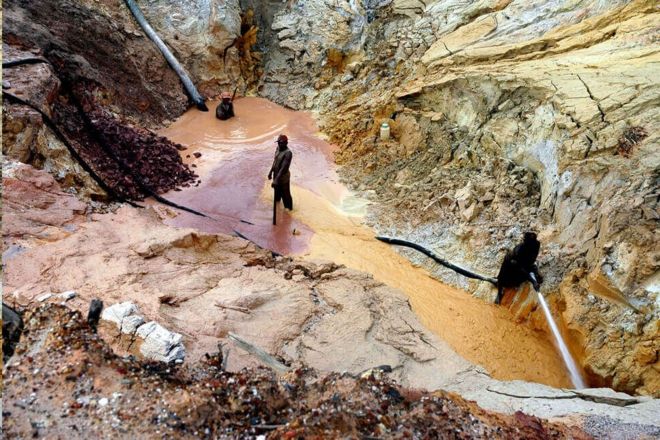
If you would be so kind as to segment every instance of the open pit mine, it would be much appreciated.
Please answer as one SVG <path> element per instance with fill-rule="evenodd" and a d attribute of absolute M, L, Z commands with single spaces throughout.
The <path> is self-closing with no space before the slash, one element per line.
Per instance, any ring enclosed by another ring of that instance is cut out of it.
<path fill-rule="evenodd" d="M 2 6 L 2 263 L 3 335 L 2 430 L 4 438 L 115 439 L 445 439 L 648 439 L 660 437 L 660 10 L 655 0 L 5 0 Z"/>

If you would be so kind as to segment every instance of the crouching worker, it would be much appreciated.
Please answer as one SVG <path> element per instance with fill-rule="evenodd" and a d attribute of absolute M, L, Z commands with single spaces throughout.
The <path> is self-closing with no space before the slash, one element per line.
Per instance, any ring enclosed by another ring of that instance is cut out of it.
<path fill-rule="evenodd" d="M 502 263 L 497 279 L 498 294 L 494 304 L 500 304 L 504 293 L 504 288 L 514 288 L 529 280 L 533 285 L 534 289 L 538 291 L 543 280 L 535 263 L 539 253 L 540 247 L 540 243 L 537 239 L 536 233 L 532 232 L 526 232 L 522 243 L 518 244 L 513 250 L 507 252 Z"/>
<path fill-rule="evenodd" d="M 233 100 L 231 95 L 227 91 L 223 91 L 221 95 L 221 100 L 220 104 L 216 107 L 216 117 L 221 120 L 227 120 L 235 116 L 233 106 Z"/>
<path fill-rule="evenodd" d="M 290 210 L 294 209 L 290 189 L 290 174 L 289 170 L 292 159 L 292 153 L 288 146 L 288 138 L 284 135 L 280 135 L 277 140 L 278 147 L 274 159 L 272 166 L 268 175 L 269 180 L 272 178 L 271 186 L 275 189 L 275 202 L 282 200 L 285 208 Z"/>

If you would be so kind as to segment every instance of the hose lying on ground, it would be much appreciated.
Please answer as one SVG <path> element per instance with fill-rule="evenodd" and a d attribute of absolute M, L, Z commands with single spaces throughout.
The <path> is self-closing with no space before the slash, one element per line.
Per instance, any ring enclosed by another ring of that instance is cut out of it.
<path fill-rule="evenodd" d="M 125 202 L 135 207 L 143 207 L 131 201 L 120 195 L 104 182 L 102 178 L 95 173 L 91 167 L 79 154 L 63 133 L 59 129 L 50 117 L 35 105 L 3 90 L 2 94 L 4 98 L 11 103 L 23 105 L 29 107 L 38 113 L 41 117 L 45 125 L 49 127 L 60 141 L 64 144 L 72 156 L 102 189 L 111 197 L 122 202 Z"/>
<path fill-rule="evenodd" d="M 41 63 L 50 64 L 49 61 L 43 58 L 35 57 L 29 57 L 27 58 L 19 59 L 15 60 L 3 61 L 1 66 L 4 68 L 9 68 L 21 65 L 33 64 L 37 64 Z"/>
<path fill-rule="evenodd" d="M 156 45 L 169 64 L 179 77 L 192 101 L 201 111 L 208 111 L 204 99 L 197 90 L 185 69 L 178 61 L 150 25 L 142 13 L 139 7 L 134 0 L 124 0 L 136 20 L 147 35 Z"/>
<path fill-rule="evenodd" d="M 431 258 L 438 263 L 468 278 L 477 279 L 489 282 L 497 286 L 497 279 L 495 278 L 477 274 L 455 265 L 445 260 L 437 255 L 433 252 L 415 243 L 400 239 L 381 236 L 376 236 L 375 238 L 385 243 L 407 247 L 414 249 L 422 253 Z"/>

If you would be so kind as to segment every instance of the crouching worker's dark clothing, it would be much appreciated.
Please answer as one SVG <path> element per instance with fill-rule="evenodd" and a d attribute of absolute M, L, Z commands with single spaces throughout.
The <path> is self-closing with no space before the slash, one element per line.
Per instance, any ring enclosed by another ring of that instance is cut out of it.
<path fill-rule="evenodd" d="M 275 201 L 278 202 L 282 200 L 286 209 L 293 209 L 292 199 L 290 189 L 290 173 L 289 169 L 292 159 L 292 152 L 286 146 L 282 149 L 280 148 L 276 153 L 269 175 L 272 175 L 273 180 L 272 184 L 275 189 Z"/>
<path fill-rule="evenodd" d="M 223 100 L 216 108 L 216 117 L 221 120 L 225 120 L 229 119 L 234 116 L 233 104 L 231 101 L 227 101 Z"/>

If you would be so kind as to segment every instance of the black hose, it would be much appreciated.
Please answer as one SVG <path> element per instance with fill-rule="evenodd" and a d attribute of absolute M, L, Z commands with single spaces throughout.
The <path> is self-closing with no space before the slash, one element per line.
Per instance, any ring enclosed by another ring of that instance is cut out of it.
<path fill-rule="evenodd" d="M 383 242 L 394 245 L 398 245 L 408 247 L 416 250 L 424 254 L 443 266 L 444 266 L 468 278 L 477 279 L 489 282 L 497 286 L 497 279 L 490 277 L 474 273 L 451 263 L 438 256 L 433 252 L 415 243 L 400 239 L 381 236 L 376 236 L 375 238 Z"/>
<path fill-rule="evenodd" d="M 197 90 L 185 69 L 178 61 L 150 25 L 144 16 L 139 7 L 134 0 L 125 0 L 126 4 L 134 17 L 148 37 L 153 41 L 169 64 L 179 77 L 192 101 L 197 106 L 199 110 L 208 111 L 204 98 L 200 94 Z"/>
<path fill-rule="evenodd" d="M 13 103 L 27 106 L 31 108 L 39 114 L 44 122 L 53 132 L 57 137 L 66 147 L 72 156 L 103 190 L 107 192 L 112 197 L 122 202 L 128 203 L 132 206 L 141 208 L 144 207 L 131 201 L 120 195 L 113 189 L 104 182 L 102 178 L 95 173 L 92 168 L 80 155 L 75 149 L 63 133 L 59 129 L 51 118 L 35 105 L 8 92 L 4 91 L 2 93 L 4 98 Z"/>
<path fill-rule="evenodd" d="M 14 60 L 6 61 L 2 61 L 2 68 L 9 68 L 18 66 L 22 65 L 35 64 L 45 63 L 46 64 L 50 64 L 50 62 L 44 58 L 34 57 L 30 57 L 26 58 Z"/>

